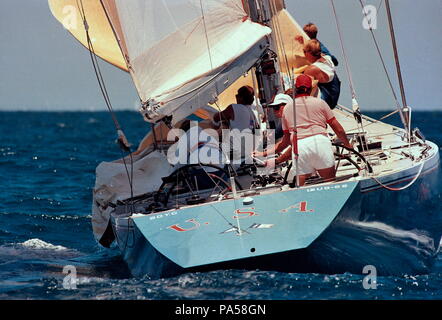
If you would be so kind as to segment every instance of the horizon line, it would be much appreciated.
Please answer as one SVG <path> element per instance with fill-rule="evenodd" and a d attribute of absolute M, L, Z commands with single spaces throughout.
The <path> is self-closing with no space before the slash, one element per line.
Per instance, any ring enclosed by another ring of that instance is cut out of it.
<path fill-rule="evenodd" d="M 102 108 L 96 108 L 92 107 L 88 108 L 56 108 L 33 108 L 29 107 L 15 108 L 5 107 L 7 108 L 0 107 L 0 112 L 58 112 L 56 113 L 65 112 L 109 112 L 109 110 L 104 107 Z M 412 111 L 417 112 L 442 112 L 442 106 L 440 107 L 411 107 Z M 361 108 L 361 112 L 392 112 L 397 108 L 393 107 L 389 108 L 385 107 L 380 107 L 378 108 L 373 108 L 369 110 L 367 109 Z M 123 107 L 114 107 L 113 110 L 115 112 L 134 112 L 139 113 L 139 110 L 135 108 Z"/>

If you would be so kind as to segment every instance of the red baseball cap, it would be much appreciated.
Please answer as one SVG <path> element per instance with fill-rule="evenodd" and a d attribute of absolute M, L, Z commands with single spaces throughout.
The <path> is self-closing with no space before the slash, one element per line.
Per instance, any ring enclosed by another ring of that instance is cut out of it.
<path fill-rule="evenodd" d="M 312 88 L 312 81 L 311 77 L 307 76 L 308 75 L 300 74 L 296 79 L 296 85 L 295 83 L 296 88 L 302 87 L 311 88 Z"/>

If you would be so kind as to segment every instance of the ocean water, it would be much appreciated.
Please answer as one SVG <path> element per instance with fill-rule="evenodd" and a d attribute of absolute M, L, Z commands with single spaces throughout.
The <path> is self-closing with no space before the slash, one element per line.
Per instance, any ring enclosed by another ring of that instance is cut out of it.
<path fill-rule="evenodd" d="M 132 278 L 117 249 L 103 249 L 93 239 L 90 219 L 95 167 L 102 161 L 109 161 L 120 157 L 121 153 L 115 143 L 115 131 L 109 114 L 105 112 L 0 112 L 0 175 L 2 182 L 0 197 L 0 299 L 236 299 L 277 299 L 281 300 L 318 299 L 442 299 L 442 255 L 440 255 L 432 272 L 426 275 L 405 275 L 398 277 L 379 277 L 377 290 L 363 290 L 363 276 L 346 273 L 336 275 L 284 273 L 261 271 L 222 270 L 205 273 L 190 273 L 167 279 Z M 442 112 L 423 112 L 413 114 L 415 128 L 419 127 L 426 137 L 442 146 Z M 136 145 L 150 128 L 138 113 L 132 112 L 118 112 L 117 116 L 130 141 Z M 66 290 L 62 284 L 68 272 L 63 268 L 70 265 L 75 265 L 79 281 L 76 289 Z M 371 113 L 367 115 L 379 118 L 384 113 Z M 398 124 L 398 118 L 393 118 L 391 123 Z"/>

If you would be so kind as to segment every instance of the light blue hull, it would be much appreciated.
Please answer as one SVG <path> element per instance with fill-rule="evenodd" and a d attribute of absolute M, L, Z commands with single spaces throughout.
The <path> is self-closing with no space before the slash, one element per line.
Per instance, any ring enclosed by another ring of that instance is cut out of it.
<path fill-rule="evenodd" d="M 134 276 L 148 275 L 152 277 L 166 277 L 189 271 L 206 270 L 226 268 L 277 270 L 292 272 L 361 273 L 365 265 L 374 265 L 380 274 L 415 274 L 428 272 L 437 253 L 442 231 L 442 214 L 434 210 L 439 200 L 439 154 L 426 161 L 419 179 L 410 187 L 402 191 L 388 191 L 371 178 L 351 182 L 337 183 L 326 186 L 308 187 L 252 196 L 253 204 L 245 204 L 243 199 L 213 202 L 173 211 L 128 217 L 113 215 L 112 221 L 118 244 L 131 271 Z M 408 170 L 382 177 L 381 181 L 390 186 L 401 186 L 418 174 L 418 167 L 413 167 Z"/>

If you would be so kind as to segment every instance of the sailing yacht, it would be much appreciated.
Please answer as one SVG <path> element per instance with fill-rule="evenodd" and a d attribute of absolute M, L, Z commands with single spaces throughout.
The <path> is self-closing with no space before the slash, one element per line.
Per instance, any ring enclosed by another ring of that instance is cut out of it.
<path fill-rule="evenodd" d="M 232 170 L 232 166 L 198 163 L 176 167 L 170 164 L 167 155 L 172 143 L 166 139 L 171 130 L 179 127 L 186 118 L 210 119 L 233 101 L 238 88 L 248 84 L 255 89 L 264 108 L 276 93 L 288 90 L 295 76 L 307 63 L 301 47 L 292 41 L 297 36 L 308 37 L 287 10 L 283 0 L 178 0 L 170 1 L 148 0 L 48 0 L 52 13 L 89 51 L 108 109 L 112 111 L 104 80 L 99 71 L 97 56 L 130 74 L 140 98 L 140 112 L 152 128 L 133 153 L 114 115 L 114 121 L 121 147 L 130 153 L 124 158 L 97 166 L 93 202 L 92 226 L 96 240 L 106 248 L 116 244 L 134 276 L 168 277 L 185 272 L 229 268 L 275 270 L 290 272 L 361 273 L 366 265 L 376 266 L 379 274 L 426 273 L 431 269 L 439 248 L 442 231 L 442 215 L 431 210 L 438 200 L 439 154 L 437 146 L 411 127 L 410 111 L 405 102 L 397 109 L 405 128 L 393 126 L 361 114 L 354 93 L 352 108 L 339 105 L 332 111 L 348 133 L 355 149 L 346 149 L 335 140 L 337 176 L 332 182 L 317 178 L 309 179 L 304 187 L 298 186 L 292 174 L 297 160 L 268 172 L 251 163 Z M 68 23 L 67 13 L 78 15 L 78 28 L 72 28 Z M 196 176 L 212 182 L 202 187 Z M 269 128 L 276 124 L 268 112 Z M 394 41 L 392 24 L 390 30 Z"/>

